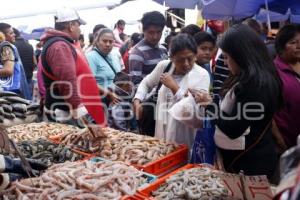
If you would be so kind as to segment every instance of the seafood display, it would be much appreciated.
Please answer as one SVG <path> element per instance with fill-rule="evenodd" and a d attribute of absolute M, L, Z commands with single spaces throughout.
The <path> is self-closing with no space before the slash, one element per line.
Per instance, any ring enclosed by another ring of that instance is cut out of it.
<path fill-rule="evenodd" d="M 4 199 L 38 199 L 43 200 L 54 199 L 58 200 L 77 199 L 92 199 L 99 200 L 120 199 L 124 195 L 133 195 L 140 185 L 144 184 L 147 181 L 142 172 L 133 167 L 120 162 L 98 162 L 96 163 L 89 161 L 83 162 L 67 162 L 63 164 L 58 164 L 54 165 L 38 178 L 26 179 L 12 183 L 11 187 L 2 193 Z"/>
<path fill-rule="evenodd" d="M 56 123 L 52 123 L 42 122 L 40 123 L 36 123 L 22 124 L 14 126 L 7 128 L 7 130 L 9 133 L 9 137 L 13 139 L 17 142 L 29 140 L 36 140 L 41 138 L 45 139 L 52 135 L 58 135 L 62 134 L 67 133 L 67 134 L 72 133 L 79 131 L 80 131 L 80 129 L 74 126 L 64 124 Z"/>
<path fill-rule="evenodd" d="M 46 165 L 49 166 L 53 165 L 55 163 L 62 163 L 66 161 L 76 161 L 84 158 L 83 157 L 82 155 L 76 153 L 69 148 L 63 145 L 61 145 L 55 144 L 47 140 L 43 139 L 39 139 L 35 141 L 24 141 L 17 143 L 17 145 L 19 149 L 23 154 L 26 158 L 34 159 L 37 160 Z M 13 153 L 12 153 L 13 158 L 17 154 Z"/>
<path fill-rule="evenodd" d="M 185 200 L 202 199 L 200 200 L 221 199 L 228 199 L 228 190 L 223 184 L 222 180 L 217 176 L 222 172 L 206 167 L 202 167 L 200 168 L 194 168 L 181 171 L 168 178 L 164 184 L 159 187 L 156 191 L 152 192 L 152 195 L 158 200 L 169 200 L 174 199 L 181 200 L 179 199 Z"/>
<path fill-rule="evenodd" d="M 173 143 L 168 143 L 162 140 L 152 137 L 134 134 L 134 133 L 120 131 L 110 128 L 102 128 L 103 132 L 107 136 L 102 138 L 97 141 L 92 141 L 91 136 L 88 131 L 84 131 L 75 133 L 68 134 L 64 134 L 60 136 L 60 141 L 61 143 L 88 153 L 96 153 L 96 155 L 112 161 L 122 161 L 129 164 L 134 164 L 143 165 L 152 161 L 154 161 L 169 154 L 177 149 L 177 145 Z"/>
<path fill-rule="evenodd" d="M 108 138 L 101 140 L 100 145 L 100 149 L 99 156 L 109 160 L 113 160 L 124 161 L 125 163 L 143 165 L 156 160 L 167 155 L 171 153 L 177 149 L 178 145 L 173 143 L 169 143 L 159 139 L 152 137 L 141 135 L 133 134 L 135 133 L 117 131 L 111 128 L 107 128 L 102 131 L 107 132 Z"/>
<path fill-rule="evenodd" d="M 88 153 L 95 153 L 99 151 L 99 145 L 95 144 L 94 141 L 93 136 L 92 136 L 87 128 L 83 129 L 79 129 L 79 131 L 70 133 L 66 133 L 61 135 L 59 135 L 59 142 L 62 144 L 81 151 Z"/>
<path fill-rule="evenodd" d="M 14 125 L 33 122 L 33 121 L 37 120 L 38 116 L 40 112 L 40 105 L 38 104 L 32 104 L 27 100 L 20 97 L 15 93 L 7 91 L 0 91 L 0 125 L 4 126 L 5 127 L 9 127 Z"/>

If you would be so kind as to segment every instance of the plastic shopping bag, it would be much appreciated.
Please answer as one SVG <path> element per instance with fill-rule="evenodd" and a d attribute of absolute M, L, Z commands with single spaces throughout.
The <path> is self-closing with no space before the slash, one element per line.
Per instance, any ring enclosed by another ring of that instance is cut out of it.
<path fill-rule="evenodd" d="M 192 151 L 191 161 L 189 162 L 194 163 L 203 163 L 214 164 L 216 149 L 216 147 L 214 141 L 215 126 L 212 120 L 208 119 L 204 119 L 203 122 L 203 128 L 198 129 L 196 134 Z"/>

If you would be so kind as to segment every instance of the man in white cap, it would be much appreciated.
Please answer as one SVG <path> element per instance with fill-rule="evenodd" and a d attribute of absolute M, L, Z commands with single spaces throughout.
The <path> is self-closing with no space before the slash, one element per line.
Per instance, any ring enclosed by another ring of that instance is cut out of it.
<path fill-rule="evenodd" d="M 44 108 L 45 115 L 49 121 L 53 121 L 65 123 L 70 123 L 70 117 L 73 122 L 89 114 L 97 124 L 105 124 L 105 118 L 98 90 L 96 81 L 83 54 L 77 48 L 75 43 L 79 38 L 81 32 L 80 25 L 87 24 L 79 16 L 77 12 L 70 8 L 63 8 L 58 10 L 55 16 L 55 29 L 48 30 L 42 37 L 41 39 L 44 44 L 43 50 L 41 56 L 42 67 L 41 69 L 44 83 L 46 90 L 46 94 Z"/>

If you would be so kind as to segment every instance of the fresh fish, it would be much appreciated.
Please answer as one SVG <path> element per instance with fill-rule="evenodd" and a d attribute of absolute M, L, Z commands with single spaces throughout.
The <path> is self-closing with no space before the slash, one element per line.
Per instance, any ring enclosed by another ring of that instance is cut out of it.
<path fill-rule="evenodd" d="M 19 95 L 13 92 L 7 91 L 0 91 L 0 97 L 3 97 L 14 96 L 18 97 Z"/>
<path fill-rule="evenodd" d="M 11 113 L 13 109 L 11 105 L 6 104 L 2 104 L 1 106 L 5 112 L 10 113 Z"/>
<path fill-rule="evenodd" d="M 16 103 L 11 105 L 13 109 L 13 111 L 21 112 L 22 113 L 26 113 L 27 111 L 27 105 L 26 104 Z"/>
<path fill-rule="evenodd" d="M 3 98 L 12 103 L 20 103 L 28 105 L 31 103 L 27 100 L 17 96 L 7 96 L 9 97 L 5 97 Z"/>

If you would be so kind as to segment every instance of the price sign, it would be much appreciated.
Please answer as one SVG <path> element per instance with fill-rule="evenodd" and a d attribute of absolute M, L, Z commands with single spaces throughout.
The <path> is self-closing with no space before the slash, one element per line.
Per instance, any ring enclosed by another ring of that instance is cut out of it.
<path fill-rule="evenodd" d="M 273 199 L 273 195 L 271 190 L 270 187 L 268 180 L 266 176 L 245 176 L 243 177 L 244 183 L 245 199 L 250 200 L 271 200 Z"/>

